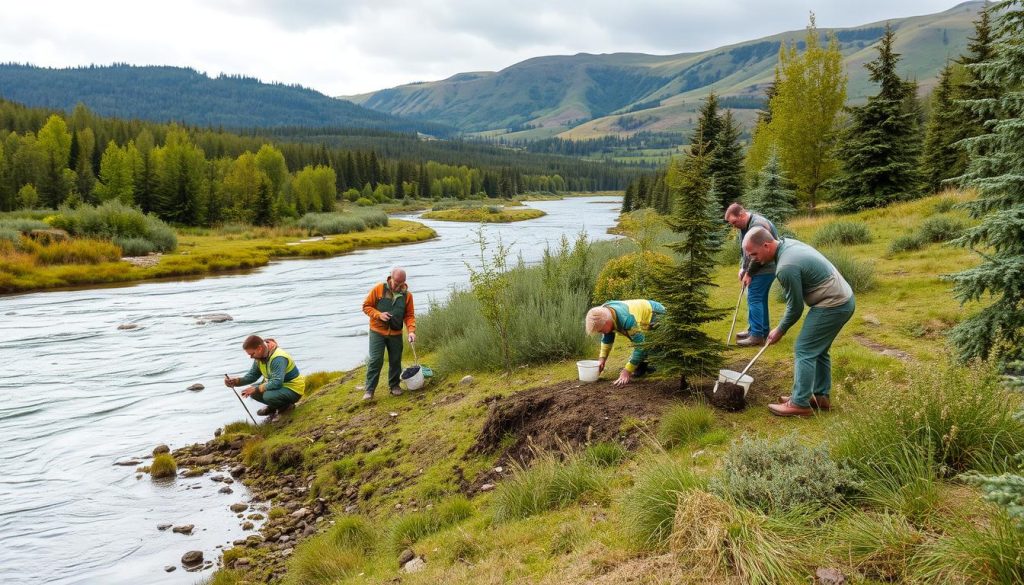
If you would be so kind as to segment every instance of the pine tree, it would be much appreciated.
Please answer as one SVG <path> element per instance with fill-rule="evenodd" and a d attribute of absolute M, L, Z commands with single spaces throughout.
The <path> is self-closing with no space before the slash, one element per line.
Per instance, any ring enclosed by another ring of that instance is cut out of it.
<path fill-rule="evenodd" d="M 999 95 L 999 80 L 984 79 L 976 65 L 993 59 L 995 41 L 991 24 L 991 16 L 995 5 L 986 3 L 975 22 L 975 33 L 969 40 L 966 53 L 962 55 L 957 62 L 964 67 L 967 80 L 957 86 L 956 92 L 958 99 L 956 103 L 958 125 L 954 133 L 955 140 L 964 140 L 986 133 L 986 122 L 996 116 L 993 108 L 982 106 L 982 100 L 991 100 L 990 105 Z M 954 171 L 953 177 L 959 177 L 968 171 L 966 158 Z M 962 149 L 967 147 L 961 142 Z"/>
<path fill-rule="evenodd" d="M 666 314 L 651 333 L 649 344 L 651 358 L 671 373 L 679 373 L 682 388 L 689 387 L 688 378 L 707 375 L 717 370 L 722 362 L 723 344 L 704 333 L 702 325 L 723 318 L 726 310 L 712 308 L 709 302 L 709 288 L 715 285 L 712 279 L 716 255 L 721 246 L 722 230 L 720 218 L 710 216 L 709 209 L 717 210 L 718 201 L 712 197 L 712 181 L 707 172 L 708 158 L 699 134 L 693 152 L 683 160 L 674 160 L 670 165 L 667 181 L 675 210 L 667 222 L 679 239 L 669 246 L 681 259 L 657 270 L 654 297 L 666 307 Z"/>
<path fill-rule="evenodd" d="M 783 226 L 796 212 L 796 193 L 786 186 L 787 181 L 783 178 L 779 156 L 773 152 L 759 174 L 756 188 L 748 192 L 747 207 L 765 217 L 777 226 Z"/>
<path fill-rule="evenodd" d="M 253 224 L 259 226 L 271 226 L 276 223 L 275 210 L 274 210 L 273 185 L 270 179 L 264 176 L 258 185 L 255 203 Z"/>
<path fill-rule="evenodd" d="M 937 192 L 942 189 L 943 183 L 948 179 L 962 175 L 966 167 L 967 161 L 966 152 L 956 144 L 958 138 L 956 134 L 959 123 L 958 109 L 955 102 L 953 78 L 954 68 L 953 63 L 947 63 L 941 73 L 939 83 L 931 96 L 931 115 L 928 121 L 922 157 L 922 174 L 926 189 L 930 192 Z"/>
<path fill-rule="evenodd" d="M 962 361 L 994 355 L 1002 359 L 1020 359 L 1024 350 L 1024 41 L 1024 0 L 1010 0 L 1002 5 L 1005 9 L 997 24 L 997 38 L 991 59 L 969 66 L 978 80 L 1000 87 L 1002 91 L 994 104 L 985 99 L 971 101 L 966 104 L 979 114 L 994 109 L 998 114 L 987 133 L 965 141 L 972 155 L 966 178 L 968 184 L 979 189 L 979 198 L 966 204 L 971 215 L 982 220 L 979 225 L 970 229 L 954 243 L 976 250 L 983 259 L 979 266 L 952 275 L 955 296 L 962 303 L 992 298 L 993 302 L 955 327 L 949 335 Z"/>
<path fill-rule="evenodd" d="M 723 211 L 732 203 L 742 200 L 744 184 L 743 155 L 743 147 L 740 141 L 741 129 L 732 114 L 732 110 L 726 110 L 724 115 L 718 137 L 718 145 L 713 153 L 711 166 L 721 207 L 719 211 Z"/>
<path fill-rule="evenodd" d="M 627 187 L 624 194 L 621 211 L 623 213 L 628 213 L 634 210 L 634 201 L 636 190 L 636 184 L 631 182 Z"/>
<path fill-rule="evenodd" d="M 888 23 L 878 48 L 878 57 L 865 65 L 872 81 L 880 85 L 878 94 L 870 97 L 865 105 L 850 108 L 853 122 L 846 132 L 841 154 L 843 174 L 834 184 L 834 194 L 843 210 L 850 211 L 886 205 L 897 200 L 911 198 L 920 194 L 919 161 L 920 152 L 916 114 L 908 106 L 911 86 L 897 75 L 896 68 L 900 55 L 893 51 L 895 36 Z"/>

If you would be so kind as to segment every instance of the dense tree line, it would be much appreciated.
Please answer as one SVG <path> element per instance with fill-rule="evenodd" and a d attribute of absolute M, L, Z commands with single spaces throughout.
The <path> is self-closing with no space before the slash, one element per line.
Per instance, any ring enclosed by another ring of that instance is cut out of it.
<path fill-rule="evenodd" d="M 0 100 L 0 210 L 118 200 L 135 205 L 166 220 L 185 225 L 208 225 L 226 221 L 246 221 L 269 225 L 283 217 L 333 209 L 338 196 L 371 202 L 410 197 L 511 197 L 527 191 L 558 192 L 584 184 L 586 188 L 613 188 L 627 176 L 608 171 L 587 175 L 586 171 L 609 166 L 503 150 L 480 157 L 496 164 L 478 166 L 383 156 L 373 149 L 361 150 L 334 148 L 323 143 L 270 141 L 266 137 L 100 117 L 80 105 L 69 116 Z M 562 176 L 557 170 L 583 169 L 583 176 Z M 481 147 L 462 143 L 454 151 L 476 152 Z M 529 173 L 519 166 L 516 158 L 529 157 Z"/>
<path fill-rule="evenodd" d="M 625 150 L 660 149 L 673 148 L 683 143 L 682 137 L 677 133 L 643 131 L 628 136 L 606 135 L 601 137 L 575 140 L 574 139 L 550 138 L 532 141 L 499 139 L 498 143 L 526 150 L 533 153 L 556 154 L 570 156 L 590 156 L 602 154 L 609 154 Z"/>

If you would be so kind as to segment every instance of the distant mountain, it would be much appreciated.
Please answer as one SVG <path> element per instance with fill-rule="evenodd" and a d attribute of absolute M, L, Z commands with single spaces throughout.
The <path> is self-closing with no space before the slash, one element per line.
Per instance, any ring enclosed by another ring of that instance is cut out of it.
<path fill-rule="evenodd" d="M 253 78 L 223 75 L 213 78 L 190 68 L 119 65 L 57 69 L 4 63 L 0 68 L 0 97 L 31 106 L 55 108 L 68 111 L 81 102 L 98 114 L 122 118 L 136 118 L 162 122 L 179 121 L 193 125 L 238 128 L 295 126 L 369 128 L 446 135 L 451 129 L 427 122 L 403 120 L 393 115 L 371 110 L 300 86 L 265 83 Z"/>
<path fill-rule="evenodd" d="M 531 139 L 550 137 L 581 138 L 646 131 L 686 131 L 691 128 L 701 99 L 713 89 L 742 121 L 750 122 L 763 101 L 764 88 L 772 81 L 781 42 L 802 42 L 805 30 L 798 30 L 702 52 L 663 56 L 631 53 L 537 57 L 496 72 L 461 73 L 441 81 L 410 84 L 345 98 L 369 108 L 409 118 L 449 124 L 467 132 Z M 919 81 L 924 92 L 934 84 L 944 63 L 964 51 L 982 1 L 971 1 L 937 14 L 889 20 L 896 33 L 896 50 L 903 55 L 899 70 L 907 77 Z M 822 34 L 836 33 L 850 78 L 849 100 L 857 103 L 874 91 L 862 65 L 876 56 L 874 45 L 884 32 L 885 21 L 844 29 L 821 29 Z"/>

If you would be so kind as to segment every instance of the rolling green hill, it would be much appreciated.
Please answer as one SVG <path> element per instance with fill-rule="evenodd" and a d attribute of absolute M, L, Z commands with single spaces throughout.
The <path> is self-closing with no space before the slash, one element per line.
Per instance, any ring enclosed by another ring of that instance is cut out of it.
<path fill-rule="evenodd" d="M 27 105 L 71 111 L 77 103 L 83 103 L 93 111 L 105 116 L 150 120 L 160 122 L 177 121 L 192 125 L 237 128 L 255 128 L 288 126 L 366 128 L 406 132 L 418 131 L 435 135 L 447 135 L 451 129 L 427 122 L 410 122 L 386 113 L 367 109 L 344 100 L 335 99 L 301 86 L 265 83 L 253 78 L 223 75 L 213 78 L 190 68 L 162 66 L 134 66 L 122 64 L 58 69 L 16 64 L 0 64 L 0 97 Z"/>
<path fill-rule="evenodd" d="M 767 84 L 771 82 L 781 42 L 800 42 L 806 31 L 798 30 L 702 52 L 662 56 L 632 53 L 537 57 L 496 72 L 462 73 L 441 81 L 411 84 L 345 98 L 372 109 L 414 119 L 450 124 L 466 132 L 517 139 L 536 139 L 556 136 L 579 139 L 644 131 L 687 131 L 692 126 L 700 100 L 711 90 L 727 98 L 741 123 L 753 120 Z M 982 1 L 970 1 L 936 14 L 889 20 L 897 34 L 896 50 L 902 54 L 901 73 L 920 82 L 922 92 L 930 90 L 947 58 L 954 58 L 963 51 Z M 844 29 L 821 29 L 822 33 L 836 34 L 850 78 L 849 99 L 856 103 L 873 91 L 862 64 L 875 56 L 874 44 L 884 32 L 885 21 Z"/>

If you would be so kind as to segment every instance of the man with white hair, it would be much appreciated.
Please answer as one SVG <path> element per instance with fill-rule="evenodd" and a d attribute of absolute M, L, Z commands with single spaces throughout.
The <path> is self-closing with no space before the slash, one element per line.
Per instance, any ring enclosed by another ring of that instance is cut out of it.
<path fill-rule="evenodd" d="M 402 336 L 403 324 L 407 330 L 409 342 L 414 343 L 416 325 L 415 321 L 413 297 L 406 282 L 406 271 L 399 267 L 394 267 L 386 281 L 377 284 L 370 291 L 363 304 L 363 312 L 370 318 L 369 337 L 369 356 L 367 364 L 364 400 L 369 400 L 373 398 L 383 364 L 385 350 L 388 354 L 388 382 L 391 395 L 398 396 L 402 394 L 400 383 L 403 342 Z"/>
<path fill-rule="evenodd" d="M 666 312 L 661 303 L 651 300 L 636 299 L 621 301 L 615 300 L 607 302 L 600 306 L 591 308 L 585 317 L 585 330 L 588 335 L 598 333 L 602 334 L 599 362 L 599 372 L 603 372 L 617 333 L 623 335 L 633 343 L 634 348 L 630 358 L 613 384 L 620 387 L 628 384 L 634 375 L 639 376 L 653 370 L 646 362 L 646 352 L 641 345 L 645 340 L 645 333 L 655 326 L 659 317 Z"/>
<path fill-rule="evenodd" d="M 764 265 L 754 261 L 742 251 L 742 242 L 747 233 L 758 226 L 768 230 L 775 238 L 779 237 L 774 224 L 766 218 L 756 213 L 746 210 L 740 203 L 733 203 L 727 208 L 724 218 L 729 224 L 740 231 L 739 242 L 741 250 L 741 265 L 738 276 L 742 284 L 747 287 L 748 321 L 748 330 L 737 333 L 737 346 L 763 346 L 770 327 L 769 306 L 768 302 L 769 292 L 775 277 L 775 266 L 774 261 Z"/>
<path fill-rule="evenodd" d="M 768 230 L 758 227 L 751 230 L 743 240 L 743 251 L 755 261 L 762 264 L 774 261 L 776 265 L 776 276 L 785 294 L 786 310 L 779 324 L 768 333 L 767 344 L 775 344 L 797 322 L 803 313 L 805 304 L 810 307 L 794 346 L 795 358 L 793 389 L 791 395 L 780 397 L 780 404 L 770 404 L 769 408 L 773 414 L 780 416 L 808 416 L 814 413 L 812 407 L 826 410 L 830 408 L 831 373 L 830 348 L 835 338 L 854 313 L 855 301 L 852 289 L 832 263 L 811 246 L 791 238 L 776 240 Z"/>

